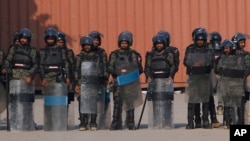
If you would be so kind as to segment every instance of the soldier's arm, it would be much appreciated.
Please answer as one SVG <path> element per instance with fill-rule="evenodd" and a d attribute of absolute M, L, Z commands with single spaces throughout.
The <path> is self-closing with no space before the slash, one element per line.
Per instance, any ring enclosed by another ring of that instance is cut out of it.
<path fill-rule="evenodd" d="M 117 73 L 116 75 L 114 65 L 116 58 L 115 57 L 115 53 L 111 53 L 109 57 L 108 66 L 107 70 L 108 74 L 111 74 L 113 78 L 116 78 L 117 77 Z"/>
<path fill-rule="evenodd" d="M 150 62 L 151 58 L 150 52 L 147 52 L 145 58 L 146 58 L 145 61 L 144 74 L 145 72 L 146 77 L 152 77 L 150 76 L 150 72 L 151 60 Z"/>
<path fill-rule="evenodd" d="M 62 58 L 64 62 L 65 73 L 68 79 L 70 75 L 70 73 L 69 66 L 70 68 L 69 63 L 66 50 L 64 48 L 62 51 Z"/>
<path fill-rule="evenodd" d="M 39 55 L 39 72 L 41 80 L 43 80 L 45 76 L 44 67 L 45 52 L 44 50 L 40 50 Z"/>
<path fill-rule="evenodd" d="M 187 55 L 189 51 L 188 52 L 188 48 L 186 48 L 183 62 L 184 66 L 189 67 L 187 60 Z"/>
<path fill-rule="evenodd" d="M 173 50 L 174 58 L 175 72 L 175 73 L 178 72 L 179 68 L 179 65 L 180 61 L 179 56 L 180 56 L 178 48 L 174 48 Z"/>
<path fill-rule="evenodd" d="M 79 55 L 77 55 L 75 60 L 76 60 L 74 72 L 74 76 L 75 84 L 79 85 L 78 81 L 79 81 L 81 73 L 81 59 Z"/>
<path fill-rule="evenodd" d="M 103 50 L 103 53 L 102 57 L 104 58 L 102 58 L 104 62 L 104 66 L 105 64 L 104 69 L 105 74 L 104 75 L 107 80 L 108 80 L 109 76 L 107 72 L 107 66 L 108 62 L 107 57 L 107 52 L 106 54 L 105 50 Z"/>
<path fill-rule="evenodd" d="M 173 77 L 176 72 L 176 67 L 174 63 L 174 57 L 173 53 L 168 53 L 168 55 L 167 59 L 170 65 L 170 76 Z"/>
<path fill-rule="evenodd" d="M 244 58 L 245 59 L 245 63 L 246 73 L 245 71 L 246 75 L 249 75 L 250 73 L 250 54 L 248 53 L 247 53 Z"/>
<path fill-rule="evenodd" d="M 32 49 L 30 54 L 31 56 L 32 62 L 32 66 L 30 70 L 29 71 L 30 74 L 28 75 L 32 78 L 34 78 L 34 77 L 36 74 L 38 70 L 38 66 L 39 68 L 38 63 L 38 59 L 37 50 L 36 49 Z"/>
<path fill-rule="evenodd" d="M 11 65 L 11 62 L 14 56 L 15 50 L 15 46 L 11 46 L 8 51 L 6 57 L 6 58 L 4 62 L 3 67 L 5 69 L 10 69 Z"/>

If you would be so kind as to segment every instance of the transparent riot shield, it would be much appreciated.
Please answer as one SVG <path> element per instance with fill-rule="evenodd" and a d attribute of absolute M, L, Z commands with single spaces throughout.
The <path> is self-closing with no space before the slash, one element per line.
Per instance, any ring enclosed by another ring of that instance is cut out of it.
<path fill-rule="evenodd" d="M 68 87 L 68 130 L 71 130 L 75 129 L 75 105 L 77 104 L 75 100 L 75 97 L 73 88 L 73 84 L 70 84 Z"/>
<path fill-rule="evenodd" d="M 170 78 L 156 78 L 158 79 L 154 79 L 149 83 L 148 88 L 148 128 L 151 129 L 170 129 L 174 127 L 173 120 L 173 102 L 172 104 L 174 90 L 173 87 L 173 80 Z"/>
<path fill-rule="evenodd" d="M 55 84 L 50 84 L 42 90 L 44 90 L 44 130 L 47 131 L 63 131 L 67 130 L 68 116 L 68 112 L 67 108 L 68 102 L 67 91 L 67 87 L 65 83 L 53 83 Z"/>
<path fill-rule="evenodd" d="M 33 113 L 33 103 L 35 99 L 35 84 L 33 80 L 28 86 L 23 80 L 11 80 L 10 83 L 10 87 L 9 91 L 10 97 L 9 110 L 9 114 L 10 130 L 13 131 L 30 131 L 35 130 L 34 116 Z"/>
<path fill-rule="evenodd" d="M 218 91 L 222 98 L 224 106 L 231 107 L 240 107 L 241 105 L 242 99 L 243 93 L 244 95 L 243 82 L 241 78 L 239 78 L 221 77 L 219 82 L 218 85 Z"/>
<path fill-rule="evenodd" d="M 186 94 L 186 102 L 191 103 L 202 103 L 209 102 L 209 100 L 211 93 L 211 79 L 210 75 L 190 75 L 192 76 L 188 76 L 186 90 L 185 88 Z"/>
<path fill-rule="evenodd" d="M 81 74 L 80 101 L 80 113 L 91 114 L 99 114 L 104 113 L 105 103 L 105 92 L 106 88 L 103 82 L 104 80 L 103 73 L 101 70 L 101 66 L 96 66 L 98 65 L 94 62 L 82 62 L 81 65 Z"/>
<path fill-rule="evenodd" d="M 110 90 L 107 86 L 105 94 L 105 101 L 104 112 L 97 115 L 97 123 L 99 131 L 101 129 L 109 129 L 111 124 L 111 106 L 110 102 L 111 104 L 110 100 L 111 102 L 110 95 L 110 91 L 108 90 Z"/>

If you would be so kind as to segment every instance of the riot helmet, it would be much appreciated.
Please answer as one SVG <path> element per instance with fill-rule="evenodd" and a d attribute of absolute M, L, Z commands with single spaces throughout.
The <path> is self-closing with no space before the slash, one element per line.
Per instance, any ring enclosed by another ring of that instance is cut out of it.
<path fill-rule="evenodd" d="M 94 46 L 101 46 L 101 39 L 103 36 L 104 35 L 97 31 L 91 31 L 89 34 L 89 36 L 93 38 L 94 40 L 96 37 L 99 41 L 97 45 Z M 94 44 L 95 44 L 95 43 L 94 42 Z"/>
<path fill-rule="evenodd" d="M 19 43 L 21 38 L 26 38 L 28 40 L 28 44 L 30 44 L 31 40 L 32 34 L 31 30 L 27 28 L 23 28 L 19 30 L 18 35 L 18 36 Z"/>
<path fill-rule="evenodd" d="M 195 40 L 195 36 L 197 32 L 203 32 L 207 34 L 206 29 L 204 28 L 198 27 L 200 28 L 195 28 L 192 32 L 192 39 Z"/>
<path fill-rule="evenodd" d="M 13 33 L 13 44 L 19 44 L 19 35 L 18 31 L 17 31 Z"/>
<path fill-rule="evenodd" d="M 119 46 L 119 43 L 121 41 L 123 41 L 121 39 L 119 40 L 119 38 L 123 38 L 126 40 L 124 41 L 126 41 L 130 44 L 128 45 L 131 46 L 133 45 L 133 33 L 129 31 L 124 31 L 120 33 L 118 38 L 118 44 Z M 129 39 L 125 39 L 125 38 L 131 38 Z"/>
<path fill-rule="evenodd" d="M 86 45 L 90 45 L 92 47 L 94 45 L 93 40 L 94 39 L 90 36 L 82 36 L 80 40 L 80 45 L 82 46 Z"/>
<path fill-rule="evenodd" d="M 221 44 L 220 46 L 222 38 L 219 32 L 212 32 L 210 35 L 210 44 L 211 44 L 213 49 L 215 50 L 219 50 L 217 51 L 221 50 Z"/>
<path fill-rule="evenodd" d="M 156 34 L 153 38 L 153 46 L 154 50 L 159 51 L 161 51 L 165 49 L 166 47 L 166 38 L 161 34 Z M 161 45 L 157 46 L 159 45 L 157 44 L 163 44 Z"/>
<path fill-rule="evenodd" d="M 166 46 L 169 46 L 170 44 L 170 36 L 169 32 L 165 31 L 166 30 L 162 30 L 160 31 L 156 34 L 161 34 L 163 37 L 164 35 L 164 37 L 166 41 Z"/>
<path fill-rule="evenodd" d="M 126 41 L 128 44 L 128 48 L 132 45 L 133 39 L 131 38 L 133 38 L 129 32 L 125 31 L 126 32 L 121 32 L 118 37 L 118 46 L 121 47 L 121 43 L 122 41 Z"/>
<path fill-rule="evenodd" d="M 65 33 L 61 32 L 58 32 L 57 35 L 57 41 L 61 40 L 65 42 L 66 44 L 66 37 Z"/>
<path fill-rule="evenodd" d="M 58 34 L 56 29 L 52 28 L 49 28 L 45 30 L 44 35 L 45 43 L 49 45 L 50 46 L 57 44 L 56 43 L 57 38 Z M 53 43 L 51 43 L 47 41 L 49 39 L 53 39 L 54 40 Z"/>
<path fill-rule="evenodd" d="M 226 39 L 222 42 L 221 47 L 223 50 L 223 51 L 225 54 L 234 55 L 236 50 L 236 47 L 235 47 L 233 42 L 227 39 Z M 231 51 L 226 51 L 224 50 L 227 46 L 230 50 Z"/>
<path fill-rule="evenodd" d="M 231 41 L 234 43 L 235 47 L 240 48 L 240 44 L 239 44 L 241 40 L 242 42 L 242 39 L 245 43 L 246 38 L 244 34 L 240 33 L 237 33 L 232 37 Z"/>

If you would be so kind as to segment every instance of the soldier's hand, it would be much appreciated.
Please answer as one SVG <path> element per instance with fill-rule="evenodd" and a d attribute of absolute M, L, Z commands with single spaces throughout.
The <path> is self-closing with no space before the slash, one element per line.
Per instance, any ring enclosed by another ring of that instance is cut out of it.
<path fill-rule="evenodd" d="M 32 80 L 31 77 L 27 76 L 29 77 L 26 77 L 24 81 L 25 81 L 26 84 L 30 84 Z"/>
<path fill-rule="evenodd" d="M 79 94 L 80 92 L 80 86 L 78 85 L 76 85 L 74 91 L 75 89 L 75 93 Z"/>
<path fill-rule="evenodd" d="M 46 87 L 48 85 L 48 81 L 45 79 L 43 79 L 42 82 L 42 86 Z"/>
<path fill-rule="evenodd" d="M 6 74 L 7 72 L 7 70 L 6 69 L 2 69 L 2 74 Z"/>
<path fill-rule="evenodd" d="M 66 84 L 69 85 L 70 85 L 70 79 L 68 78 L 66 78 Z"/>

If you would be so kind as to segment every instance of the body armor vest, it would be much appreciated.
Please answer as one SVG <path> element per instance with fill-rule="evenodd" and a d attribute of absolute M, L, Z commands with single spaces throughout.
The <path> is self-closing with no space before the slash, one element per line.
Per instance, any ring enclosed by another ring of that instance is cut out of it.
<path fill-rule="evenodd" d="M 153 78 L 168 78 L 170 74 L 170 64 L 168 60 L 167 59 L 167 53 L 159 54 L 152 53 L 151 64 L 150 68 L 150 72 Z"/>
<path fill-rule="evenodd" d="M 132 61 L 131 53 L 124 53 L 116 52 L 116 58 L 115 69 L 116 75 L 120 76 L 121 75 L 125 74 L 129 72 L 129 67 Z"/>
<path fill-rule="evenodd" d="M 45 52 L 45 57 L 46 55 L 44 62 L 44 68 L 45 72 L 56 72 L 61 71 L 63 65 L 64 65 L 62 57 L 62 53 L 60 48 L 48 48 L 50 49 L 46 49 Z"/>
<path fill-rule="evenodd" d="M 31 48 L 25 47 L 16 47 L 15 52 L 13 59 L 12 65 L 14 69 L 30 69 L 32 66 L 32 57 L 31 59 L 30 54 Z"/>

